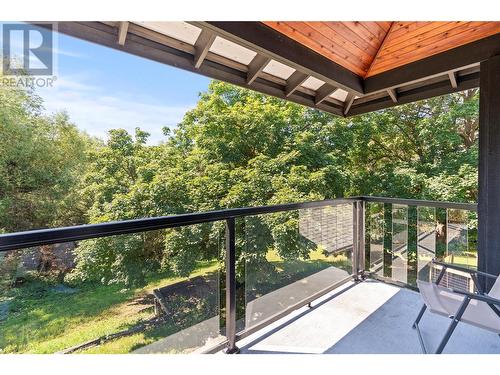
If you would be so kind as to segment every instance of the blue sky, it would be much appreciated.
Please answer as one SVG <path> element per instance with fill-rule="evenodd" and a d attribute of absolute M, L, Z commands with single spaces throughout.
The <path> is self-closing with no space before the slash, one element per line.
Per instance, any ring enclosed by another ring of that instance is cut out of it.
<path fill-rule="evenodd" d="M 155 144 L 164 139 L 162 132 L 162 126 L 175 127 L 186 111 L 194 107 L 201 92 L 206 90 L 210 80 L 203 76 L 185 71 L 109 48 L 100 46 L 58 33 L 55 42 L 55 51 L 57 55 L 56 73 L 57 79 L 52 88 L 37 89 L 37 93 L 44 99 L 45 107 L 47 113 L 65 110 L 76 125 L 90 134 L 104 139 L 108 130 L 115 128 L 123 128 L 133 132 L 137 125 L 151 134 L 150 143 Z"/>

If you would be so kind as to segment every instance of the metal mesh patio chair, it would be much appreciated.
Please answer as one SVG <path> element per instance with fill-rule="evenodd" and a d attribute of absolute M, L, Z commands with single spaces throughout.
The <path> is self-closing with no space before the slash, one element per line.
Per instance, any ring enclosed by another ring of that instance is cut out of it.
<path fill-rule="evenodd" d="M 423 353 L 428 353 L 418 324 L 427 308 L 433 313 L 449 317 L 451 322 L 445 334 L 437 348 L 434 354 L 441 354 L 459 322 L 467 323 L 486 330 L 494 332 L 500 335 L 500 277 L 450 264 L 439 262 L 432 259 L 432 264 L 442 268 L 435 282 L 430 282 L 418 280 L 417 284 L 424 303 L 413 325 L 417 332 Z M 456 270 L 470 274 L 475 286 L 475 293 L 444 287 L 439 285 L 448 269 Z M 479 281 L 480 277 L 482 279 L 489 278 L 496 280 L 488 293 L 484 292 Z"/>

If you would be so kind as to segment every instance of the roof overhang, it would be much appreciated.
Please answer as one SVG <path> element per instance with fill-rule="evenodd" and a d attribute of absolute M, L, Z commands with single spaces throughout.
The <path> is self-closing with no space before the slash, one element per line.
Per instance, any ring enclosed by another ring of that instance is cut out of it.
<path fill-rule="evenodd" d="M 397 47 L 403 50 L 399 56 L 397 49 L 388 55 L 393 60 L 382 62 L 386 69 L 375 74 L 362 76 L 347 68 L 348 64 L 341 59 L 334 60 L 307 45 L 308 39 L 315 43 L 316 34 L 300 35 L 301 40 L 291 33 L 291 37 L 262 22 L 59 22 L 57 28 L 59 32 L 173 66 L 341 116 L 351 116 L 479 86 L 479 63 L 500 53 L 500 22 L 486 22 L 472 28 L 472 22 L 447 26 L 461 31 L 454 35 L 453 29 L 442 32 L 433 31 L 433 36 L 426 39 L 445 51 L 436 52 L 436 46 L 426 47 L 424 36 L 413 34 L 405 36 L 405 42 L 398 42 Z M 371 62 L 383 61 L 383 56 L 376 58 L 387 39 L 387 34 L 382 36 L 377 52 Z M 404 56 L 414 57 L 412 61 L 402 64 Z M 426 32 L 431 34 L 433 25 L 425 25 Z M 423 47 L 416 60 L 414 50 Z M 399 35 L 407 31 L 400 24 Z M 436 23 L 436 29 L 446 27 Z M 330 48 L 340 45 L 331 43 Z"/>

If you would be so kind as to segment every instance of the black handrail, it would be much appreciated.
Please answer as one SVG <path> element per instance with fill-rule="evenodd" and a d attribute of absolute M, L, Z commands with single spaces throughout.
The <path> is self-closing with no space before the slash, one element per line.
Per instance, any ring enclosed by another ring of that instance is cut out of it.
<path fill-rule="evenodd" d="M 477 203 L 462 203 L 458 202 L 436 201 L 413 199 L 383 197 L 363 196 L 359 198 L 366 202 L 377 203 L 402 204 L 400 205 L 416 206 L 427 207 L 457 209 L 472 211 L 477 212 Z"/>

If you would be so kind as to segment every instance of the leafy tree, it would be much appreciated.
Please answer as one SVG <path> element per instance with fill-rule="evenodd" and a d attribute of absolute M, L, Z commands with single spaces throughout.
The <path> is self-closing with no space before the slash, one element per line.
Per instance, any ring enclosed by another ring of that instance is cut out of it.
<path fill-rule="evenodd" d="M 0 88 L 0 231 L 18 231 L 51 226 L 77 224 L 83 223 L 85 209 L 79 203 L 75 188 L 85 167 L 86 151 L 92 142 L 88 137 L 77 130 L 76 126 L 70 123 L 68 117 L 64 112 L 50 116 L 42 115 L 42 100 L 31 91 L 4 87 Z"/>
<path fill-rule="evenodd" d="M 410 198 L 437 199 L 464 201 L 475 201 L 477 197 L 477 173 L 472 171 L 477 170 L 478 104 L 478 89 L 463 92 L 430 99 L 335 122 L 334 134 L 345 157 L 344 161 L 350 174 L 350 188 L 345 192 L 349 195 L 379 195 Z M 472 172 L 458 185 L 451 182 L 453 177 L 462 176 L 468 172 Z"/>
<path fill-rule="evenodd" d="M 89 222 L 94 223 L 130 219 L 149 215 L 147 209 L 148 196 L 141 190 L 151 181 L 152 173 L 147 167 L 150 160 L 154 158 L 156 147 L 147 147 L 146 144 L 149 134 L 137 128 L 134 138 L 123 129 L 110 130 L 107 142 L 91 150 L 87 172 L 83 177 L 81 194 L 89 208 L 87 216 Z M 123 283 L 130 285 L 141 285 L 148 271 L 158 267 L 158 252 L 162 245 L 158 243 L 158 234 L 153 231 L 134 235 L 122 235 L 85 241 L 81 242 L 77 249 L 77 266 L 65 279 L 70 282 L 83 281 L 99 281 L 106 284 Z"/>

